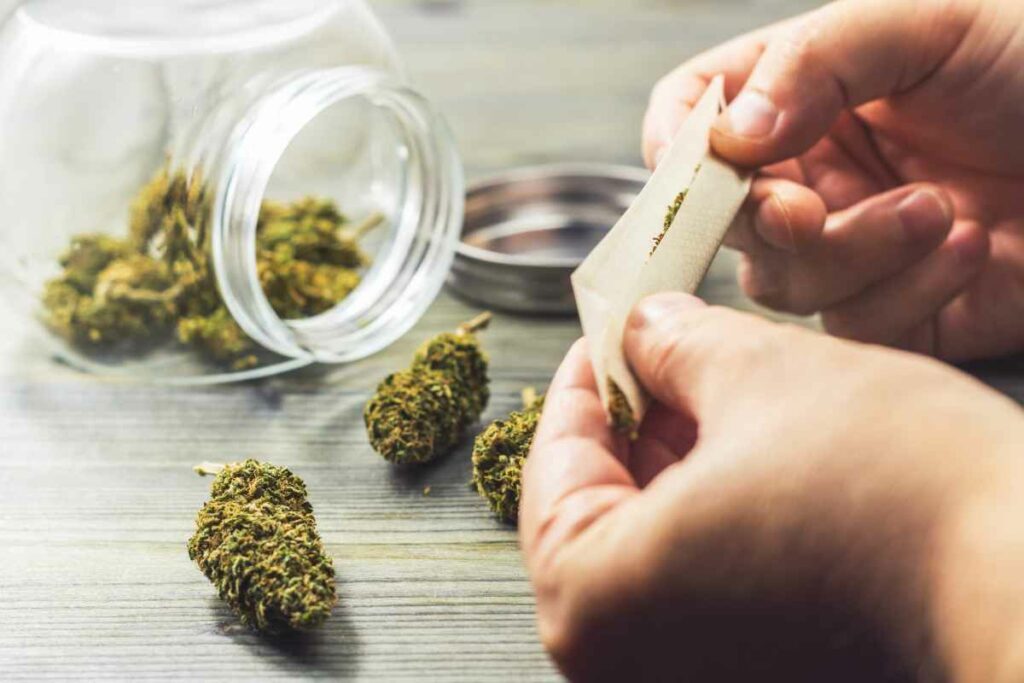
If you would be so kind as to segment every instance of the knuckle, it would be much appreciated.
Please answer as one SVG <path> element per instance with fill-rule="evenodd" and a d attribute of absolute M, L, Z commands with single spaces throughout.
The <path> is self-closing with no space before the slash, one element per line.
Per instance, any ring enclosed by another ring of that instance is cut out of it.
<path fill-rule="evenodd" d="M 823 11 L 812 13 L 801 21 L 797 23 L 789 30 L 782 33 L 775 46 L 780 60 L 802 73 L 808 68 L 817 69 L 821 62 L 820 45 L 826 31 L 826 25 L 828 18 Z"/>
<path fill-rule="evenodd" d="M 847 22 L 843 15 L 846 10 L 841 3 L 826 6 L 811 13 L 784 32 L 772 45 L 774 71 L 784 79 L 789 88 L 823 102 L 829 102 L 842 106 L 848 99 L 846 89 L 841 74 L 834 71 L 835 65 L 830 52 L 837 26 Z M 811 82 L 824 86 L 810 92 L 802 85 Z"/>

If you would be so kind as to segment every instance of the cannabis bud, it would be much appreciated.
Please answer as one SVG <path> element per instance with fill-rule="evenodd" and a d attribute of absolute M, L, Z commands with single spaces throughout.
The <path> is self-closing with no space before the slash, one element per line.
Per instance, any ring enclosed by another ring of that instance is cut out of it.
<path fill-rule="evenodd" d="M 209 499 L 197 515 L 195 532 L 188 543 L 188 553 L 243 623 L 258 631 L 271 634 L 311 629 L 320 625 L 329 615 L 337 601 L 332 560 L 326 553 L 318 533 L 303 481 L 285 468 L 250 460 L 239 463 L 224 465 L 200 465 L 195 470 L 201 474 L 216 474 Z"/>
<path fill-rule="evenodd" d="M 521 488 L 522 467 L 531 447 L 543 406 L 543 396 L 538 397 L 533 389 L 523 391 L 524 410 L 512 412 L 506 419 L 493 422 L 475 439 L 472 453 L 473 473 L 473 485 L 481 497 L 486 500 L 494 513 L 504 522 L 517 523 Z"/>
<path fill-rule="evenodd" d="M 399 464 L 428 462 L 447 452 L 458 443 L 468 426 L 478 420 L 489 399 L 487 358 L 481 349 L 475 332 L 485 327 L 490 319 L 490 313 L 485 313 L 459 327 L 454 333 L 444 333 L 426 342 L 416 353 L 411 368 L 391 374 L 379 385 L 375 394 L 364 407 L 364 419 L 371 446 L 388 461 Z"/>
<path fill-rule="evenodd" d="M 163 264 L 132 252 L 129 242 L 106 236 L 87 234 L 74 238 L 69 248 L 60 258 L 63 275 L 46 283 L 42 300 L 49 313 L 48 320 L 54 330 L 69 340 L 86 347 L 100 347 L 116 344 L 137 345 L 145 343 L 167 331 L 173 320 L 173 297 L 165 294 L 171 283 L 170 273 Z"/>
<path fill-rule="evenodd" d="M 129 210 L 128 239 L 89 234 L 76 236 L 60 261 L 63 273 L 46 284 L 42 299 L 50 328 L 73 343 L 93 348 L 133 345 L 169 337 L 176 330 L 178 341 L 197 348 L 212 360 L 239 370 L 257 365 L 256 346 L 234 320 L 220 296 L 212 264 L 209 221 L 212 196 L 199 169 L 190 174 L 165 166 L 139 191 Z M 348 296 L 361 283 L 361 270 L 370 264 L 370 258 L 361 248 L 358 241 L 384 220 L 378 213 L 353 228 L 331 200 L 307 197 L 288 203 L 263 201 L 257 227 L 256 269 L 267 299 L 280 317 L 301 318 L 323 313 Z"/>
<path fill-rule="evenodd" d="M 349 295 L 361 283 L 360 269 L 370 265 L 371 261 L 358 242 L 384 220 L 382 214 L 376 213 L 349 230 L 346 218 L 332 201 L 313 197 L 306 197 L 290 204 L 268 201 L 263 202 L 257 230 L 257 266 L 262 287 L 276 313 L 284 318 L 301 318 L 324 313 Z"/>

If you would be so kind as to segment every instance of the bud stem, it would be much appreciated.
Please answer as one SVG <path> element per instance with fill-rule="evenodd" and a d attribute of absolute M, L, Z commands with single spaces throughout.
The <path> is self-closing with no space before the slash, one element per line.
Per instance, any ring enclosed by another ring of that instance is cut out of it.
<path fill-rule="evenodd" d="M 376 211 L 369 215 L 353 228 L 351 233 L 356 241 L 360 239 L 383 223 L 385 217 L 383 213 Z"/>
<path fill-rule="evenodd" d="M 456 333 L 460 335 L 470 334 L 486 328 L 492 319 L 492 313 L 489 311 L 485 311 L 468 321 L 463 323 L 457 328 Z"/>
<path fill-rule="evenodd" d="M 201 476 L 215 475 L 221 472 L 227 465 L 220 463 L 203 462 L 193 467 L 194 472 L 195 472 Z"/>
<path fill-rule="evenodd" d="M 165 290 L 159 291 L 135 288 L 121 284 L 109 287 L 101 285 L 96 288 L 96 298 L 102 300 L 123 301 L 133 303 L 170 303 L 179 298 L 184 288 L 180 281 Z"/>

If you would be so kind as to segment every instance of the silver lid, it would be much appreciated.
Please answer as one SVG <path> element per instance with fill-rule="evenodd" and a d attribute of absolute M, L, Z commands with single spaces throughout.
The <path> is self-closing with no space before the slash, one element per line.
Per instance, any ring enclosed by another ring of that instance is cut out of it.
<path fill-rule="evenodd" d="M 576 309 L 569 276 L 627 209 L 650 176 L 646 170 L 637 167 L 605 164 L 555 164 L 511 170 L 474 183 L 468 189 L 463 230 L 449 281 L 450 286 L 463 297 L 495 309 L 513 312 L 553 314 L 572 314 Z"/>

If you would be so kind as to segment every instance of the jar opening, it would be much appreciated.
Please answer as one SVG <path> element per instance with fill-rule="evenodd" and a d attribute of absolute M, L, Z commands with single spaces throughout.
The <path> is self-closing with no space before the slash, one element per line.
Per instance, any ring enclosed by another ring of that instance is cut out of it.
<path fill-rule="evenodd" d="M 234 129 L 217 182 L 212 231 L 214 266 L 222 296 L 235 321 L 261 346 L 290 359 L 326 362 L 345 362 L 365 357 L 387 346 L 413 326 L 441 289 L 452 260 L 460 228 L 463 200 L 463 176 L 448 129 L 423 99 L 380 71 L 362 66 L 307 72 L 289 80 L 258 102 Z M 337 201 L 343 212 L 357 221 L 379 211 L 384 223 L 365 240 L 374 257 L 357 288 L 333 308 L 310 318 L 283 320 L 271 305 L 261 285 L 256 260 L 256 235 L 261 205 L 265 199 L 291 200 L 311 193 Z"/>

